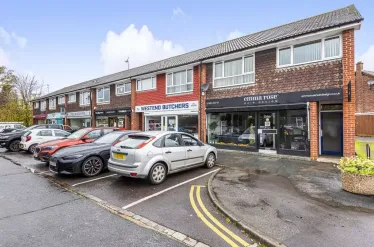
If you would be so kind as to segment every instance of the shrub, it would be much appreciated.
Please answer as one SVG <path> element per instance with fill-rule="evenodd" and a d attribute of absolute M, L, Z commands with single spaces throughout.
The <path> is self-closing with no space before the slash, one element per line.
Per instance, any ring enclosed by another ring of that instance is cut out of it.
<path fill-rule="evenodd" d="M 365 175 L 374 175 L 374 161 L 366 158 L 354 157 L 342 157 L 340 161 L 338 168 L 343 172 Z"/>

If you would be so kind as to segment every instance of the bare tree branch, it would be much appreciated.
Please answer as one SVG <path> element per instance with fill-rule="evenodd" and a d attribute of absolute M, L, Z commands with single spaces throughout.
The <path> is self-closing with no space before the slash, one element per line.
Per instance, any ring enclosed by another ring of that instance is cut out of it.
<path fill-rule="evenodd" d="M 17 75 L 16 79 L 13 84 L 15 89 L 21 98 L 24 104 L 28 105 L 30 101 L 41 95 L 43 84 L 39 83 L 35 76 L 23 75 Z"/>

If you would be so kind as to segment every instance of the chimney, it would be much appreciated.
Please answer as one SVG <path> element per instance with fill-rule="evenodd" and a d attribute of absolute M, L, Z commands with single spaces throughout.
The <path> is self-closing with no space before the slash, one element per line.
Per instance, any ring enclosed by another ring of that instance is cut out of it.
<path fill-rule="evenodd" d="M 361 62 L 357 62 L 356 67 L 356 72 L 357 72 L 361 73 L 363 69 L 363 62 L 359 61 Z"/>

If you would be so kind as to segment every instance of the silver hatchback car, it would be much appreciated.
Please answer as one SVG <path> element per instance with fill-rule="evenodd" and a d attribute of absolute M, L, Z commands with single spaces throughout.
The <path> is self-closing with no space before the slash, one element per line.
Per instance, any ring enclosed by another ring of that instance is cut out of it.
<path fill-rule="evenodd" d="M 127 139 L 111 147 L 111 155 L 108 164 L 108 169 L 113 172 L 125 176 L 140 178 L 147 178 L 153 184 L 160 184 L 165 180 L 167 175 L 195 167 L 206 165 L 207 168 L 212 168 L 215 164 L 217 157 L 217 152 L 216 148 L 203 143 L 189 134 L 182 132 L 161 132 L 142 132 L 129 135 Z"/>

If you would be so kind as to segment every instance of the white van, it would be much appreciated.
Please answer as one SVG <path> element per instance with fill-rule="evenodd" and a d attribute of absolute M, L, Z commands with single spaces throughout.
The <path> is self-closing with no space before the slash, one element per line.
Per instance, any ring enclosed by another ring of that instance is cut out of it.
<path fill-rule="evenodd" d="M 0 129 L 5 129 L 9 128 L 18 129 L 24 129 L 25 127 L 22 122 L 0 122 Z"/>

